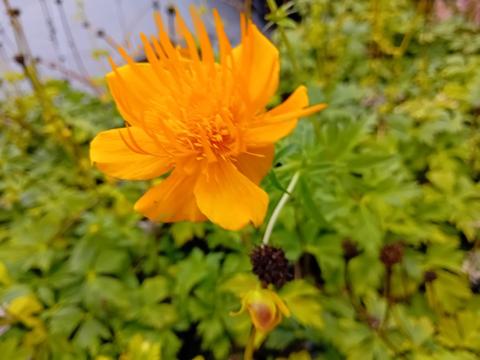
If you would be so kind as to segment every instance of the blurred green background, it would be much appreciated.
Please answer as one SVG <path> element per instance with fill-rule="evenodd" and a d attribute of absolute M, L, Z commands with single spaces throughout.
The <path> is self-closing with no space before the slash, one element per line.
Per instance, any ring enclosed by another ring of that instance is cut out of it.
<path fill-rule="evenodd" d="M 476 1 L 387 0 L 296 0 L 277 5 L 271 0 L 266 20 L 273 30 L 273 40 L 282 52 L 281 90 L 274 104 L 300 84 L 307 84 L 312 102 L 328 102 L 328 110 L 301 121 L 295 133 L 277 145 L 275 166 L 262 184 L 269 193 L 271 212 L 296 169 L 301 171 L 300 181 L 274 230 L 270 243 L 284 249 L 294 268 L 296 280 L 280 290 L 297 315 L 284 321 L 268 338 L 254 359 L 409 359 L 472 360 L 480 358 L 480 36 Z M 34 91 L 15 91 L 26 75 L 20 71 L 7 73 L 2 80 L 0 151 L 0 359 L 117 359 L 130 360 L 193 359 L 196 355 L 209 359 L 240 359 L 250 329 L 247 316 L 231 317 L 229 312 L 240 309 L 238 294 L 251 267 L 248 254 L 261 239 L 264 228 L 229 233 L 208 224 L 152 224 L 133 212 L 133 204 L 148 186 L 147 182 L 124 182 L 105 177 L 89 164 L 88 143 L 97 132 L 123 125 L 111 98 L 82 92 L 62 81 L 33 80 Z M 24 69 L 31 71 L 35 62 L 26 59 Z"/>

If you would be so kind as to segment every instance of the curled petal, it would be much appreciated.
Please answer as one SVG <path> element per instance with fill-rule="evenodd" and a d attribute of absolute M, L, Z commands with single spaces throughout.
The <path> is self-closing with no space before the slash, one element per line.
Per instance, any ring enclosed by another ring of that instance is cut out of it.
<path fill-rule="evenodd" d="M 231 163 L 227 161 L 219 161 L 208 164 L 206 171 L 201 174 L 195 187 L 194 192 L 198 206 L 203 214 L 204 214 L 213 222 L 226 229 L 233 230 L 238 230 L 250 222 L 258 227 L 263 221 L 267 208 L 268 202 L 268 198 L 267 194 L 244 175 Z"/>
<path fill-rule="evenodd" d="M 253 123 L 250 128 L 246 130 L 245 139 L 247 144 L 259 146 L 260 145 L 270 144 L 275 142 L 289 134 L 296 126 L 299 117 L 311 115 L 313 113 L 321 110 L 326 107 L 324 104 L 318 105 L 308 108 L 308 100 L 307 89 L 303 86 L 299 86 L 284 102 L 260 117 Z"/>
<path fill-rule="evenodd" d="M 105 131 L 98 134 L 92 141 L 90 145 L 90 160 L 101 170 L 110 176 L 122 179 L 141 180 L 150 179 L 161 175 L 167 172 L 171 169 L 171 159 L 169 155 L 159 147 L 155 140 L 146 133 L 141 128 L 131 127 Z"/>
<path fill-rule="evenodd" d="M 241 84 L 244 93 L 244 97 L 254 111 L 262 110 L 277 90 L 279 78 L 279 53 L 275 46 L 261 33 L 255 25 L 248 23 L 241 44 L 232 50 L 233 59 L 233 68 L 237 75 L 237 79 Z"/>

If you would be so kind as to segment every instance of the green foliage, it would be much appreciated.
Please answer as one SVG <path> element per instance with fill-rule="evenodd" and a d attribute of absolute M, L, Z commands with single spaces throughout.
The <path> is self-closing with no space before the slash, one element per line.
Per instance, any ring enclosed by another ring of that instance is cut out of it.
<path fill-rule="evenodd" d="M 271 198 L 271 212 L 296 170 L 300 171 L 300 180 L 277 223 L 270 242 L 284 249 L 297 277 L 278 292 L 293 313 L 266 340 L 261 351 L 268 358 L 311 359 L 477 359 L 480 355 L 479 271 L 480 187 L 480 42 L 475 27 L 458 16 L 438 23 L 428 7 L 414 6 L 412 1 L 296 0 L 279 7 L 269 0 L 272 11 L 267 20 L 279 27 L 274 37 L 283 54 L 281 92 L 286 95 L 302 82 L 308 85 L 311 102 L 327 102 L 330 108 L 299 123 L 295 133 L 277 145 L 275 166 L 263 183 Z M 0 330 L 0 354 L 7 359 L 110 359 L 137 360 L 191 358 L 202 353 L 206 358 L 224 359 L 241 352 L 247 340 L 250 324 L 247 316 L 231 317 L 230 312 L 239 310 L 241 295 L 258 284 L 251 274 L 248 253 L 264 231 L 250 228 L 236 233 L 220 230 L 209 224 L 150 224 L 132 211 L 133 203 L 149 185 L 145 182 L 122 182 L 105 177 L 90 166 L 87 145 L 97 132 L 123 124 L 111 101 L 79 92 L 60 82 L 45 83 L 45 90 L 56 106 L 57 125 L 45 124 L 39 105 L 33 96 L 9 97 L 0 102 L 2 129 L 0 136 Z M 386 244 L 400 244 L 402 251 L 399 261 L 388 267 L 380 258 Z M 287 17 L 295 11 L 304 19 L 299 24 Z M 347 243 L 356 248 L 351 258 L 347 257 Z M 7 81 L 19 81 L 12 73 Z"/>

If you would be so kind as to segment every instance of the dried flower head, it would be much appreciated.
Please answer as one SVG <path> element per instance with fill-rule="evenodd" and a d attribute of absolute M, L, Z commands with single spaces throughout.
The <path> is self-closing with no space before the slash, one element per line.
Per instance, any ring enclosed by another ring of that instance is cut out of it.
<path fill-rule="evenodd" d="M 424 280 L 426 283 L 430 283 L 437 279 L 438 276 L 437 275 L 435 271 L 429 270 L 430 271 L 425 271 L 424 276 Z"/>
<path fill-rule="evenodd" d="M 262 245 L 254 248 L 250 255 L 253 271 L 265 286 L 272 284 L 278 288 L 280 288 L 287 282 L 293 278 L 288 261 L 283 250 L 281 249 L 266 245 Z"/>
<path fill-rule="evenodd" d="M 352 259 L 356 257 L 360 254 L 360 251 L 356 243 L 349 239 L 346 239 L 342 241 L 343 256 L 346 261 L 350 261 Z"/>
<path fill-rule="evenodd" d="M 402 244 L 398 242 L 396 243 L 388 244 L 383 247 L 380 254 L 380 259 L 384 264 L 385 266 L 390 267 L 402 261 L 404 253 L 404 248 Z"/>

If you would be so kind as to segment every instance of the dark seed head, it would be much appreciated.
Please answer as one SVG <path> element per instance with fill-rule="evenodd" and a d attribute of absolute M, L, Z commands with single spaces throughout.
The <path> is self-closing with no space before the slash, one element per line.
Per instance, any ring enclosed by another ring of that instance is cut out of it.
<path fill-rule="evenodd" d="M 99 38 L 103 38 L 105 35 L 105 31 L 101 29 L 97 31 L 97 35 Z"/>
<path fill-rule="evenodd" d="M 153 9 L 155 10 L 159 10 L 160 6 L 158 1 L 153 1 L 152 4 Z"/>
<path fill-rule="evenodd" d="M 388 244 L 383 247 L 380 254 L 380 259 L 387 267 L 391 267 L 397 263 L 401 262 L 404 254 L 404 248 L 402 244 L 398 242 L 396 243 Z"/>
<path fill-rule="evenodd" d="M 26 60 L 24 55 L 22 54 L 18 54 L 14 56 L 14 61 L 20 65 L 25 66 L 25 60 Z"/>
<path fill-rule="evenodd" d="M 62 3 L 62 0 L 56 0 L 56 4 L 59 5 L 63 4 Z"/>
<path fill-rule="evenodd" d="M 12 17 L 16 17 L 20 16 L 21 12 L 20 9 L 16 8 L 12 8 L 8 10 L 8 15 Z"/>
<path fill-rule="evenodd" d="M 437 279 L 437 273 L 436 275 L 435 271 L 429 270 L 424 273 L 424 280 L 426 283 L 430 283 Z"/>
<path fill-rule="evenodd" d="M 368 316 L 367 314 L 367 322 L 370 327 L 371 328 L 375 330 L 379 329 L 381 322 L 378 318 L 374 316 L 369 314 Z"/>
<path fill-rule="evenodd" d="M 345 261 L 349 261 L 354 258 L 358 256 L 360 253 L 360 251 L 357 246 L 356 243 L 349 239 L 346 239 L 342 241 L 343 256 L 345 260 Z"/>
<path fill-rule="evenodd" d="M 253 271 L 264 285 L 272 284 L 278 288 L 280 288 L 288 281 L 292 280 L 293 276 L 288 262 L 282 249 L 281 249 L 266 245 L 262 245 L 254 248 L 250 255 Z"/>
<path fill-rule="evenodd" d="M 85 28 L 89 28 L 90 27 L 90 23 L 88 21 L 84 21 L 82 24 L 83 27 Z"/>
<path fill-rule="evenodd" d="M 176 14 L 176 10 L 174 6 L 171 5 L 167 7 L 167 14 L 171 16 L 175 15 Z"/>

